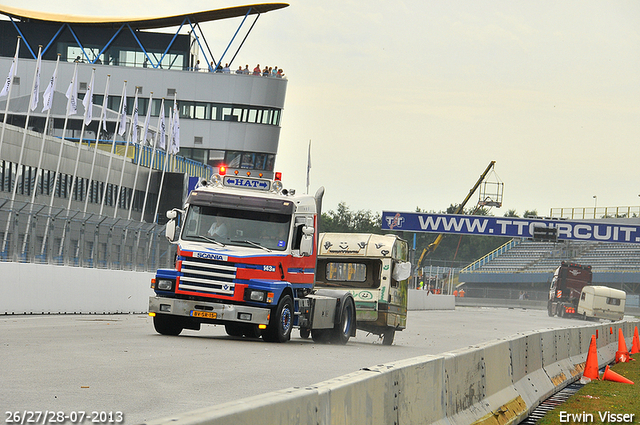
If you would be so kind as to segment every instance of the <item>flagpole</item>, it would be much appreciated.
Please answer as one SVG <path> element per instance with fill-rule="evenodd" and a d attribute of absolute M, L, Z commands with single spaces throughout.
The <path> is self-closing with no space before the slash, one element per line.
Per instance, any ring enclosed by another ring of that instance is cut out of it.
<path fill-rule="evenodd" d="M 28 124 L 32 109 L 31 108 L 34 97 L 34 92 L 39 74 L 41 61 L 37 61 L 32 85 L 29 104 L 27 106 L 25 125 L 23 130 L 23 134 L 18 162 L 12 191 L 8 217 L 7 219 L 7 223 L 3 239 L 2 252 L 5 252 L 10 224 L 11 223 L 15 199 L 17 194 L 17 190 L 20 180 L 24 175 L 21 171 L 25 148 Z M 39 46 L 38 58 L 40 58 L 42 46 Z"/>
<path fill-rule="evenodd" d="M 119 107 L 117 119 L 113 135 L 112 144 L 107 170 L 107 174 L 103 191 L 100 210 L 99 214 L 102 215 L 105 202 L 106 194 L 107 187 L 108 187 L 111 168 L 113 157 L 115 155 L 116 135 L 119 134 L 124 134 L 120 132 L 121 123 L 121 119 L 123 115 L 123 107 L 127 108 L 126 107 L 126 85 L 127 81 L 125 80 L 123 84 L 123 87 L 120 105 Z M 117 203 L 114 208 L 117 210 Z M 126 118 L 126 114 L 124 114 L 125 120 Z"/>
<path fill-rule="evenodd" d="M 13 62 L 12 63 L 7 80 L 2 90 L 1 95 L 4 95 L 5 88 L 7 91 L 7 99 L 4 113 L 2 129 L 0 135 L 0 153 L 1 155 L 2 146 L 4 139 L 4 137 L 7 119 L 11 95 L 11 91 L 13 84 L 13 78 L 17 71 L 19 51 L 21 37 L 18 35 L 16 50 Z"/>
<path fill-rule="evenodd" d="M 77 68 L 78 64 L 76 63 L 74 67 L 74 73 L 66 94 L 67 100 L 67 105 L 64 124 L 63 127 L 62 137 L 60 141 L 60 148 L 54 178 L 54 187 L 50 199 L 49 210 L 45 232 L 45 238 L 48 233 L 51 222 L 51 217 L 55 196 L 60 178 L 59 172 L 61 163 L 69 115 L 77 113 L 76 106 L 77 101 L 75 91 L 77 87 Z M 43 242 L 43 248 L 46 243 L 46 238 Z M 62 243 L 60 246 L 60 251 L 62 251 Z"/>
<path fill-rule="evenodd" d="M 106 114 L 106 108 L 108 99 L 108 95 L 110 78 L 110 74 L 108 74 L 104 94 L 102 108 L 96 136 L 91 168 L 89 180 L 88 180 L 90 187 L 93 187 L 92 182 L 94 171 L 97 153 L 100 133 L 102 129 L 103 119 L 104 114 Z M 85 202 L 84 209 L 83 213 L 86 214 L 88 206 L 88 202 L 89 198 L 88 193 L 85 198 Z"/>
<path fill-rule="evenodd" d="M 143 131 L 141 142 L 139 144 L 140 148 L 139 151 L 134 180 L 133 187 L 133 192 L 132 201 L 129 208 L 128 216 L 128 220 L 132 219 L 131 218 L 133 205 L 135 197 L 135 193 L 138 177 L 140 165 L 144 151 L 144 147 L 146 146 L 146 139 L 148 126 L 149 116 L 150 114 L 153 95 L 153 92 L 150 92 L 150 96 L 149 101 L 147 114 L 145 118 L 145 131 Z"/>
<path fill-rule="evenodd" d="M 85 105 L 85 118 L 84 118 L 77 150 L 77 155 L 71 185 L 70 194 L 68 202 L 67 210 L 70 210 L 77 178 L 77 174 L 85 129 L 92 119 L 92 112 L 90 112 L 93 106 L 92 98 L 93 96 L 93 89 L 95 73 L 95 68 L 93 68 L 89 87 L 85 96 L 85 100 L 83 100 L 83 105 L 88 95 L 89 99 L 89 106 Z M 83 189 L 80 188 L 79 201 L 82 201 L 82 195 Z M 88 118 L 89 123 L 86 122 Z"/>
<path fill-rule="evenodd" d="M 143 203 L 143 207 L 141 215 L 141 222 L 144 221 L 144 215 L 146 207 L 151 176 L 152 174 L 157 146 L 158 136 L 160 132 L 161 118 L 159 115 L 158 120 L 157 130 L 153 140 L 151 162 L 150 160 L 149 172 L 147 177 L 147 181 L 145 189 L 145 193 Z M 161 100 L 164 102 L 164 99 Z"/>
<path fill-rule="evenodd" d="M 122 192 L 122 185 L 123 181 L 128 150 L 130 143 L 131 136 L 133 132 L 133 128 L 129 133 L 131 135 L 127 139 L 125 150 L 123 156 L 122 166 L 120 180 L 116 201 L 114 214 L 114 218 L 116 218 L 118 210 L 119 199 Z M 134 105 L 137 105 L 138 87 L 136 86 L 135 90 Z M 133 127 L 133 115 L 132 118 L 132 123 L 131 127 Z M 126 205 L 126 198 L 125 203 Z"/>
<path fill-rule="evenodd" d="M 160 139 L 161 146 L 165 151 L 164 160 L 162 169 L 161 178 L 158 191 L 158 198 L 156 203 L 156 207 L 154 212 L 154 216 L 153 223 L 157 223 L 157 218 L 158 212 L 162 191 L 164 178 L 166 169 L 168 165 L 168 149 L 165 149 L 168 147 L 164 140 L 165 136 L 164 105 L 164 97 L 162 100 L 160 115 L 161 119 L 161 123 L 160 132 L 161 130 Z"/>
<path fill-rule="evenodd" d="M 42 180 L 42 185 L 44 185 L 44 174 L 42 171 L 42 164 L 44 153 L 44 149 L 51 112 L 51 108 L 57 80 L 57 73 L 61 54 L 57 54 L 56 66 L 50 82 L 45 91 L 45 96 L 43 96 L 43 110 L 47 109 L 47 114 L 43 131 L 36 176 L 36 183 L 38 180 L 38 174 Z M 23 243 L 23 251 L 28 237 L 30 226 L 31 215 L 35 201 L 36 193 L 36 189 L 32 192 L 30 212 Z M 43 241 L 40 254 L 42 257 L 46 245 L 47 233 L 45 233 L 43 237 Z M 48 92 L 50 97 L 46 98 Z"/>
<path fill-rule="evenodd" d="M 311 140 L 309 140 L 308 151 L 308 156 L 307 171 L 306 190 L 306 194 L 310 193 L 309 192 L 310 180 L 311 159 Z"/>

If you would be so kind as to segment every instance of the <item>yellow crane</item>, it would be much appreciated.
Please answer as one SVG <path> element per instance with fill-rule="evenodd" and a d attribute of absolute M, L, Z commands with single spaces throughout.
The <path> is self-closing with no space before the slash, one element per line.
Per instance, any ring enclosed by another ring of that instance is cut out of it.
<path fill-rule="evenodd" d="M 496 161 L 491 161 L 485 170 L 481 175 L 477 181 L 461 204 L 460 203 L 454 212 L 454 214 L 460 214 L 469 200 L 473 195 L 489 173 L 494 167 Z M 445 235 L 441 233 L 436 238 L 434 242 L 424 249 L 417 263 L 417 267 L 420 267 L 425 256 L 435 251 Z M 501 200 L 502 192 L 501 187 L 502 183 L 499 183 L 499 189 L 497 192 L 497 199 L 493 202 L 487 202 L 484 199 L 481 203 L 484 205 L 501 206 Z"/>

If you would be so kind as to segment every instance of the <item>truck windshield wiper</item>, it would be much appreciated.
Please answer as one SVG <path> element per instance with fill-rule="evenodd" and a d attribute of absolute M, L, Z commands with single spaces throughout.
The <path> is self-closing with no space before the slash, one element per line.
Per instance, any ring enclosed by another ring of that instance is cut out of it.
<path fill-rule="evenodd" d="M 272 250 L 261 245 L 260 244 L 250 240 L 233 240 L 230 242 L 235 243 L 246 243 L 253 246 L 260 248 L 268 252 L 272 252 Z"/>
<path fill-rule="evenodd" d="M 190 235 L 196 238 L 202 239 L 219 245 L 223 247 L 227 246 L 225 244 L 214 239 L 210 238 L 206 236 L 200 235 Z"/>

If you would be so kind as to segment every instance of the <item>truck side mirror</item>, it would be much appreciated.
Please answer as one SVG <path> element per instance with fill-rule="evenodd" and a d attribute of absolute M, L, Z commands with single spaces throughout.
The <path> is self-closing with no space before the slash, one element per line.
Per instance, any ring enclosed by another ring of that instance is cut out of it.
<path fill-rule="evenodd" d="M 302 238 L 300 242 L 300 255 L 305 256 L 309 256 L 313 254 L 313 238 L 315 230 L 314 227 L 306 226 L 302 226 Z"/>
<path fill-rule="evenodd" d="M 176 237 L 177 220 L 179 215 L 182 211 L 175 209 L 171 209 L 173 210 L 167 211 L 166 215 L 169 220 L 166 224 L 165 235 L 169 242 L 174 242 Z"/>

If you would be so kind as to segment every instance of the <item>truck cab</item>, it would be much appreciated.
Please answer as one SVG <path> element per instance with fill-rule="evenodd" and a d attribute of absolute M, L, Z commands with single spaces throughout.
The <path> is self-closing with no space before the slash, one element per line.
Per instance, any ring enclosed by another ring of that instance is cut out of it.
<path fill-rule="evenodd" d="M 319 239 L 316 283 L 316 287 L 329 288 L 338 288 L 348 290 L 354 298 L 356 306 L 357 328 L 381 336 L 385 345 L 392 345 L 396 331 L 406 329 L 407 309 L 408 281 L 411 271 L 411 265 L 408 261 L 408 243 L 395 235 L 386 235 L 351 233 L 321 233 Z"/>
<path fill-rule="evenodd" d="M 582 290 L 586 286 L 591 285 L 592 279 L 592 273 L 591 266 L 567 262 L 563 261 L 559 267 L 554 272 L 552 277 L 549 291 L 548 310 L 548 315 L 551 316 L 569 317 L 577 314 L 577 309 Z"/>
<path fill-rule="evenodd" d="M 153 318 L 156 332 L 167 335 L 178 335 L 185 329 L 199 330 L 202 323 L 223 324 L 228 335 L 239 337 L 259 337 L 272 342 L 285 342 L 290 339 L 292 328 L 296 326 L 330 336 L 333 341 L 344 343 L 355 333 L 355 301 L 347 291 L 324 294 L 314 289 L 316 261 L 317 219 L 324 190 L 320 189 L 315 195 L 296 195 L 294 190 L 284 190 L 280 180 L 271 181 L 257 177 L 218 174 L 210 181 L 202 181 L 189 195 L 183 209 L 168 211 L 167 238 L 178 247 L 174 269 L 159 269 L 151 285 L 156 294 L 149 299 L 149 313 Z"/>

